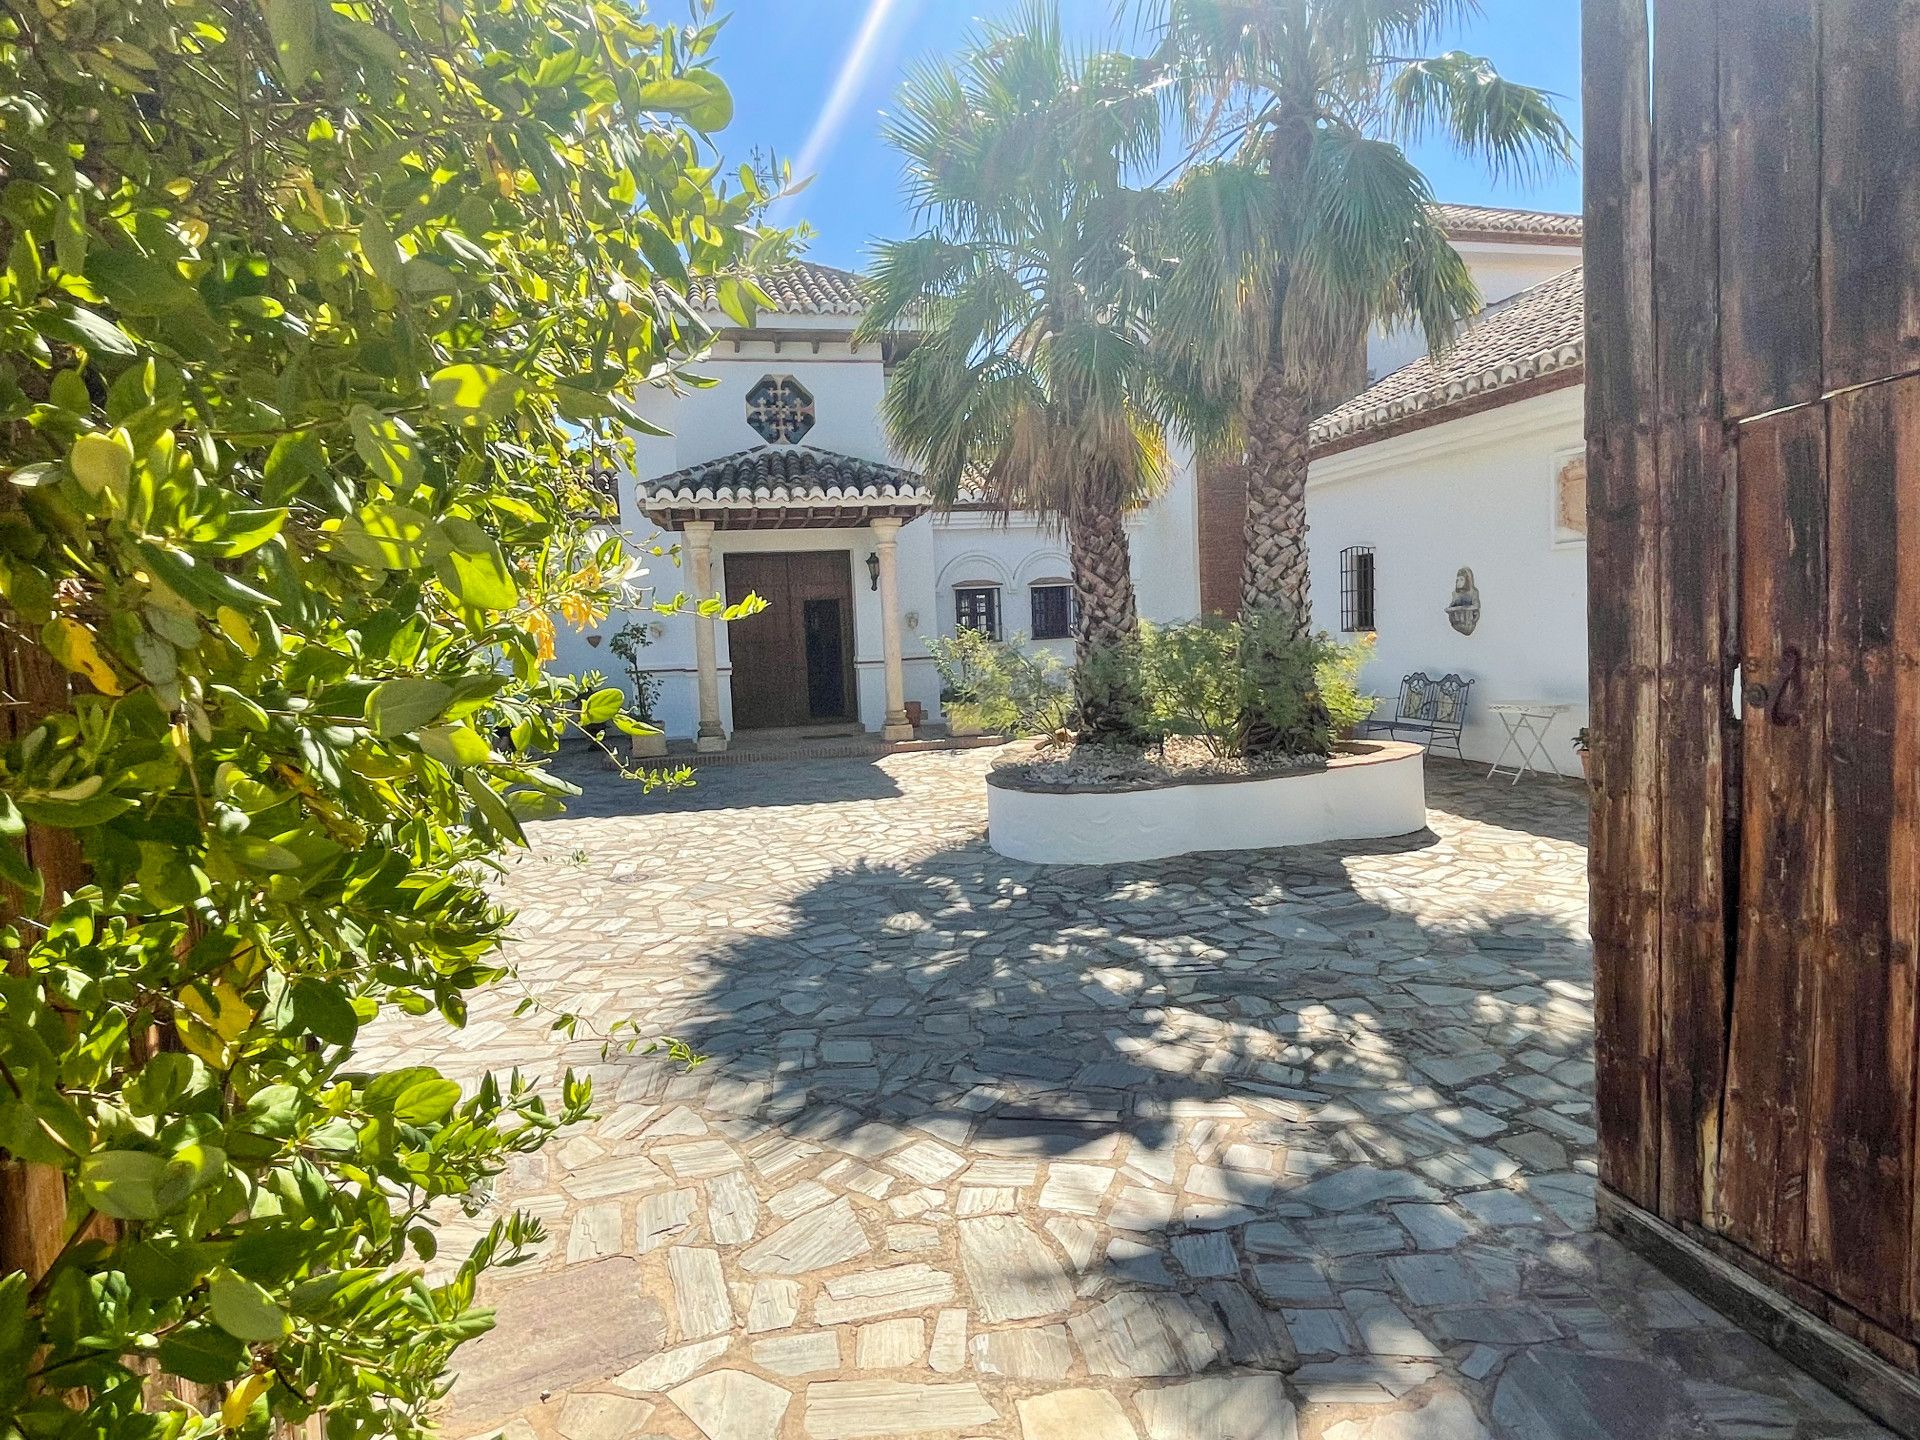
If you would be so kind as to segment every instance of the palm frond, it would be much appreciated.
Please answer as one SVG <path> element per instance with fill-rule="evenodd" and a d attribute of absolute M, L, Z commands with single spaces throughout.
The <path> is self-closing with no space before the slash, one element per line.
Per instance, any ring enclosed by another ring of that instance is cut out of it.
<path fill-rule="evenodd" d="M 1547 92 L 1506 79 L 1484 58 L 1457 51 L 1403 65 L 1387 86 L 1389 118 L 1394 135 L 1413 144 L 1437 129 L 1459 148 L 1484 160 L 1495 178 L 1529 180 L 1571 162 L 1574 152 L 1574 135 Z"/>
<path fill-rule="evenodd" d="M 1011 23 L 984 27 L 955 60 L 917 68 L 908 78 L 885 134 L 904 156 L 922 234 L 877 247 L 863 336 L 888 332 L 910 318 L 921 338 L 895 368 L 882 409 L 896 448 L 921 469 L 944 504 L 982 485 L 991 504 L 1067 517 L 1088 503 L 1142 504 L 1164 480 L 1164 438 L 1143 448 L 1140 433 L 1156 429 L 1146 325 L 1155 267 L 1141 250 L 1151 202 L 1128 188 L 1127 175 L 1160 152 L 1163 116 L 1157 77 L 1126 56 L 1076 53 L 1066 44 L 1052 0 L 1030 0 Z"/>

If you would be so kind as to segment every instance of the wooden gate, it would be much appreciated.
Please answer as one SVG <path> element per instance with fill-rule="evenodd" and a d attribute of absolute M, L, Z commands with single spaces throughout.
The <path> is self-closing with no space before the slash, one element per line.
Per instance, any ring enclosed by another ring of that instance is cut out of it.
<path fill-rule="evenodd" d="M 1590 553 L 1594 800 L 1592 870 L 1603 1207 L 1615 1228 L 1655 1248 L 1679 1237 L 1890 1362 L 1889 1373 L 1861 1382 L 1861 1354 L 1817 1365 L 1904 1430 L 1920 1426 L 1920 1393 L 1892 1373 L 1920 1370 L 1916 947 L 1920 939 L 1920 0 L 1585 0 Z"/>

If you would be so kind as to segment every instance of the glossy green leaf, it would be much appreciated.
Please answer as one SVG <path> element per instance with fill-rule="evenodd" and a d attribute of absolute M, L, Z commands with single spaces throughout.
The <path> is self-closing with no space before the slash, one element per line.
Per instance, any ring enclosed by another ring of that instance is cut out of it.
<path fill-rule="evenodd" d="M 373 690 L 366 704 L 366 719 L 375 734 L 383 739 L 411 733 L 430 724 L 444 713 L 454 694 L 452 687 L 434 678 L 414 676 L 388 680 Z"/>
<path fill-rule="evenodd" d="M 583 724 L 598 724 L 612 721 L 620 712 L 625 702 L 624 693 L 616 688 L 604 688 L 592 694 L 582 703 L 581 718 Z"/>
<path fill-rule="evenodd" d="M 221 1274 L 214 1277 L 209 1286 L 210 1309 L 214 1322 L 231 1336 L 246 1342 L 262 1343 L 280 1340 L 291 1329 L 291 1319 L 264 1289 L 237 1275 Z"/>
<path fill-rule="evenodd" d="M 78 1190 L 84 1201 L 94 1209 L 113 1218 L 132 1221 L 157 1219 L 162 1212 L 158 1190 L 166 1175 L 167 1161 L 158 1155 L 132 1150 L 108 1150 L 92 1153 L 81 1162 L 78 1173 Z"/>

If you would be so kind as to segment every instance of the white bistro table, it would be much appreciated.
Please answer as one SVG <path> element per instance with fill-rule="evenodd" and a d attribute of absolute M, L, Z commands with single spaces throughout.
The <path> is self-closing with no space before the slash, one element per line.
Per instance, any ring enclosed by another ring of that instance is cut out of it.
<path fill-rule="evenodd" d="M 1489 769 L 1488 776 L 1511 774 L 1515 785 L 1528 772 L 1559 775 L 1546 751 L 1546 739 L 1555 719 L 1572 707 L 1566 704 L 1534 702 L 1492 703 L 1487 709 L 1500 719 L 1506 730 L 1507 739 L 1499 757 Z M 1507 762 L 1510 754 L 1516 758 L 1510 767 Z"/>

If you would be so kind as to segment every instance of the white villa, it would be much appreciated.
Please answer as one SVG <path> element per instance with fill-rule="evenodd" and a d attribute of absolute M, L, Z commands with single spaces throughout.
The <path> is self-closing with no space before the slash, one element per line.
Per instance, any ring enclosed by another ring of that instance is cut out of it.
<path fill-rule="evenodd" d="M 638 437 L 638 475 L 620 487 L 621 523 L 631 543 L 679 547 L 683 570 L 656 564 L 658 591 L 768 599 L 765 613 L 730 625 L 694 615 L 614 615 L 587 637 L 562 636 L 560 665 L 623 676 L 605 641 L 636 618 L 654 635 L 642 661 L 660 682 L 656 715 L 669 736 L 719 751 L 737 735 L 861 729 L 897 739 L 940 717 L 939 682 L 924 641 L 965 625 L 1071 652 L 1072 599 L 1065 539 L 1032 517 L 963 506 L 936 513 L 925 487 L 890 454 L 879 409 L 893 356 L 888 345 L 854 342 L 860 302 L 855 275 L 804 261 L 761 281 L 778 305 L 749 329 L 728 327 L 710 290 L 693 295 L 719 332 L 699 370 L 716 384 L 648 394 L 642 412 L 670 434 Z M 1309 498 L 1316 623 L 1328 631 L 1378 634 L 1372 686 L 1390 702 L 1405 672 L 1458 673 L 1475 681 L 1465 753 L 1491 761 L 1505 735 L 1483 707 L 1500 700 L 1573 706 L 1548 743 L 1559 769 L 1577 770 L 1569 738 L 1585 721 L 1584 536 L 1579 218 L 1446 205 L 1442 216 L 1490 306 L 1441 358 L 1428 358 L 1417 335 L 1377 334 L 1369 344 L 1369 373 L 1384 377 L 1316 423 Z M 1230 467 L 1195 467 L 1182 456 L 1165 494 L 1129 522 L 1141 615 L 1165 623 L 1235 606 L 1244 482 Z M 1484 610 L 1471 635 L 1454 629 L 1447 610 L 1459 571 L 1470 571 Z"/>

